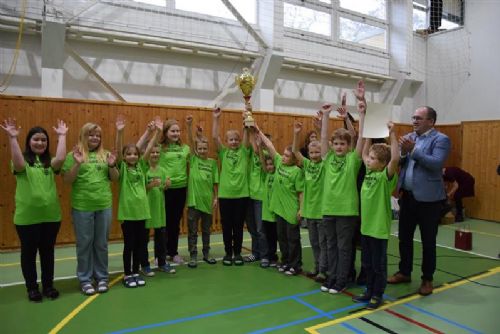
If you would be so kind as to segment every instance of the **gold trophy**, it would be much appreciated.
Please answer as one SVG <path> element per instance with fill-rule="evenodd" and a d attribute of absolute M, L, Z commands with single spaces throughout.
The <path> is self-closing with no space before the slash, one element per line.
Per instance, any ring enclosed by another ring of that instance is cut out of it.
<path fill-rule="evenodd" d="M 248 68 L 243 68 L 243 73 L 236 77 L 236 82 L 243 94 L 245 102 L 245 107 L 244 120 L 243 122 L 245 127 L 250 128 L 255 126 L 255 121 L 252 115 L 251 110 L 252 112 L 252 107 L 250 102 L 251 94 L 255 86 L 256 81 L 254 76 L 250 73 Z"/>

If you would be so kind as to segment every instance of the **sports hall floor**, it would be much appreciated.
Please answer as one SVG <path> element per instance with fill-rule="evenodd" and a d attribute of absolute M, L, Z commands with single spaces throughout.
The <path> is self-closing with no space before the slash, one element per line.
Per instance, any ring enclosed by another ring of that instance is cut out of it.
<path fill-rule="evenodd" d="M 354 285 L 342 294 L 333 296 L 320 291 L 318 284 L 304 276 L 288 277 L 272 269 L 261 269 L 256 262 L 242 267 L 223 267 L 220 261 L 213 266 L 201 262 L 196 270 L 180 265 L 175 275 L 160 273 L 148 280 L 145 288 L 127 289 L 121 283 L 121 244 L 110 244 L 110 265 L 112 288 L 107 294 L 86 297 L 79 292 L 74 273 L 76 264 L 74 247 L 61 247 L 56 250 L 56 286 L 61 292 L 60 298 L 54 301 L 46 300 L 38 304 L 28 302 L 22 280 L 17 252 L 0 254 L 0 333 L 20 333 L 274 333 L 500 333 L 500 318 L 498 314 L 500 302 L 500 262 L 498 258 L 500 250 L 500 224 L 470 219 L 464 223 L 440 226 L 438 237 L 438 267 L 434 282 L 436 288 L 433 295 L 423 298 L 415 294 L 420 282 L 419 260 L 420 246 L 417 233 L 415 243 L 416 261 L 412 284 L 387 286 L 384 306 L 375 311 L 369 311 L 351 301 L 351 295 L 362 292 L 362 288 Z M 467 224 L 473 231 L 473 252 L 457 251 L 453 246 L 455 228 Z M 398 255 L 396 237 L 390 237 L 388 253 L 388 274 L 397 271 Z M 306 230 L 302 230 L 304 269 L 309 269 L 312 257 Z M 224 252 L 220 235 L 212 235 L 212 254 L 220 258 Z M 180 244 L 180 254 L 186 256 L 186 238 L 182 237 Z M 244 244 L 248 252 L 250 237 L 246 233 Z M 397 233 L 397 222 L 392 230 Z"/>

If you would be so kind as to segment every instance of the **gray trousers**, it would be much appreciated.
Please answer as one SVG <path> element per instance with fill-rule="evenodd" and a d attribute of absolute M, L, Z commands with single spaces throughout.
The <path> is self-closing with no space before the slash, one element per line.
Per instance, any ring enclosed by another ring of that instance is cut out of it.
<path fill-rule="evenodd" d="M 321 219 L 305 219 L 307 223 L 309 235 L 310 244 L 313 252 L 314 262 L 314 272 L 323 273 L 327 274 L 328 268 L 327 239 L 326 236 L 326 223 Z"/>
<path fill-rule="evenodd" d="M 245 220 L 248 232 L 250 233 L 252 241 L 252 254 L 258 259 L 265 257 L 268 251 L 267 248 L 267 241 L 263 227 L 262 218 L 262 201 L 251 199 L 248 201 L 248 205 Z"/>
<path fill-rule="evenodd" d="M 202 238 L 203 250 L 202 248 L 203 256 L 206 257 L 209 255 L 210 247 L 210 231 L 212 223 L 212 215 L 203 212 L 198 210 L 193 207 L 188 207 L 188 248 L 191 258 L 196 258 L 197 254 L 198 221 L 201 219 Z"/>
<path fill-rule="evenodd" d="M 331 287 L 335 286 L 341 288 L 346 287 L 348 278 L 350 272 L 352 252 L 352 240 L 356 225 L 357 216 L 324 216 L 323 220 L 325 224 L 326 237 L 327 241 L 328 271 L 328 280 L 327 284 Z"/>

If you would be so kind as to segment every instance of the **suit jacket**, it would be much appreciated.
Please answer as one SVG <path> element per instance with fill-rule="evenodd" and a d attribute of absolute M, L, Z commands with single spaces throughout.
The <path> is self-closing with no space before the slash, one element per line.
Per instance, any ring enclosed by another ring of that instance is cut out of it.
<path fill-rule="evenodd" d="M 420 138 L 412 153 L 408 154 L 400 160 L 401 169 L 398 184 L 398 189 L 400 189 L 404 181 L 410 159 L 415 161 L 413 172 L 412 193 L 417 201 L 428 202 L 433 202 L 446 199 L 446 195 L 442 175 L 442 169 L 450 151 L 451 145 L 449 138 L 444 134 L 434 129 L 432 129 L 428 134 Z M 417 140 L 417 134 L 413 132 L 404 136 L 416 142 Z"/>

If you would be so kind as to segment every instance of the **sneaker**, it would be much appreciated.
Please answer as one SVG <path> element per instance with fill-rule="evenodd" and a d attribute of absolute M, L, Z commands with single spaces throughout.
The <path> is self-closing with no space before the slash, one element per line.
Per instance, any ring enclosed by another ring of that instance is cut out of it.
<path fill-rule="evenodd" d="M 363 294 L 352 297 L 352 301 L 358 303 L 365 303 L 371 300 L 371 294 L 365 291 Z"/>
<path fill-rule="evenodd" d="M 342 292 L 346 290 L 346 287 L 345 286 L 341 287 L 337 286 L 335 286 L 331 288 L 327 291 L 331 294 L 337 294 Z"/>
<path fill-rule="evenodd" d="M 268 268 L 270 265 L 270 263 L 268 259 L 262 259 L 260 263 L 260 267 L 263 268 Z"/>
<path fill-rule="evenodd" d="M 244 262 L 254 262 L 258 260 L 258 259 L 255 255 L 251 254 L 249 255 L 244 257 Z"/>
<path fill-rule="evenodd" d="M 187 265 L 188 265 L 189 268 L 196 268 L 197 266 L 197 260 L 195 258 L 191 258 Z"/>
<path fill-rule="evenodd" d="M 141 269 L 141 273 L 146 276 L 149 277 L 151 277 L 155 275 L 154 271 L 151 270 L 150 266 L 145 266 L 147 267 L 142 267 Z"/>
<path fill-rule="evenodd" d="M 320 288 L 321 291 L 323 292 L 327 292 L 329 291 L 329 287 L 326 285 L 322 285 Z"/>
<path fill-rule="evenodd" d="M 135 279 L 132 275 L 126 275 L 125 277 L 124 275 L 123 282 L 122 280 L 124 286 L 127 288 L 135 288 L 137 287 L 137 283 Z"/>
<path fill-rule="evenodd" d="M 301 271 L 300 269 L 291 268 L 287 270 L 284 273 L 285 275 L 290 276 L 294 276 L 298 275 Z"/>
<path fill-rule="evenodd" d="M 223 258 L 223 262 L 222 260 L 223 265 L 228 266 L 232 266 L 233 263 L 231 257 L 229 255 L 225 255 Z"/>
<path fill-rule="evenodd" d="M 158 267 L 158 270 L 163 272 L 171 274 L 175 274 L 176 273 L 176 269 L 172 267 L 169 263 L 167 263 L 163 265 Z"/>
<path fill-rule="evenodd" d="M 216 259 L 208 256 L 204 256 L 202 260 L 208 264 L 213 265 L 217 263 Z"/>
<path fill-rule="evenodd" d="M 90 283 L 85 283 L 81 285 L 81 290 L 85 295 L 90 296 L 95 294 L 95 290 L 92 284 Z"/>
<path fill-rule="evenodd" d="M 323 283 L 325 282 L 327 278 L 325 274 L 320 272 L 321 273 L 319 273 L 314 277 L 314 281 L 319 283 Z"/>
<path fill-rule="evenodd" d="M 289 266 L 285 264 L 283 264 L 277 267 L 277 268 L 279 272 L 286 272 L 289 268 Z"/>
<path fill-rule="evenodd" d="M 175 255 L 172 259 L 173 262 L 177 264 L 183 264 L 184 262 L 183 258 L 181 256 L 177 254 L 178 255 Z"/>
<path fill-rule="evenodd" d="M 138 274 L 134 274 L 132 275 L 135 280 L 138 287 L 142 287 L 146 285 L 146 281 Z"/>
<path fill-rule="evenodd" d="M 54 300 L 58 298 L 59 296 L 59 291 L 52 287 L 46 287 L 48 288 L 43 288 L 43 295 L 48 298 L 52 300 Z"/>
<path fill-rule="evenodd" d="M 42 302 L 42 295 L 38 289 L 38 288 L 34 289 L 30 289 L 28 292 L 28 299 L 33 302 L 37 303 Z"/>
<path fill-rule="evenodd" d="M 106 293 L 109 289 L 108 282 L 104 280 L 102 280 L 98 282 L 97 287 L 97 292 L 100 293 Z"/>
<path fill-rule="evenodd" d="M 366 307 L 366 308 L 371 310 L 376 309 L 382 304 L 382 298 L 374 296 L 369 300 L 369 302 Z"/>
<path fill-rule="evenodd" d="M 274 268 L 276 268 L 278 265 L 276 261 L 270 261 L 269 266 L 269 267 Z"/>
<path fill-rule="evenodd" d="M 307 277 L 310 278 L 316 277 L 316 276 L 320 273 L 316 270 L 312 271 L 307 271 L 306 274 Z"/>
<path fill-rule="evenodd" d="M 237 266 L 242 266 L 244 263 L 244 261 L 241 255 L 235 255 L 234 259 L 233 260 L 234 264 Z"/>

